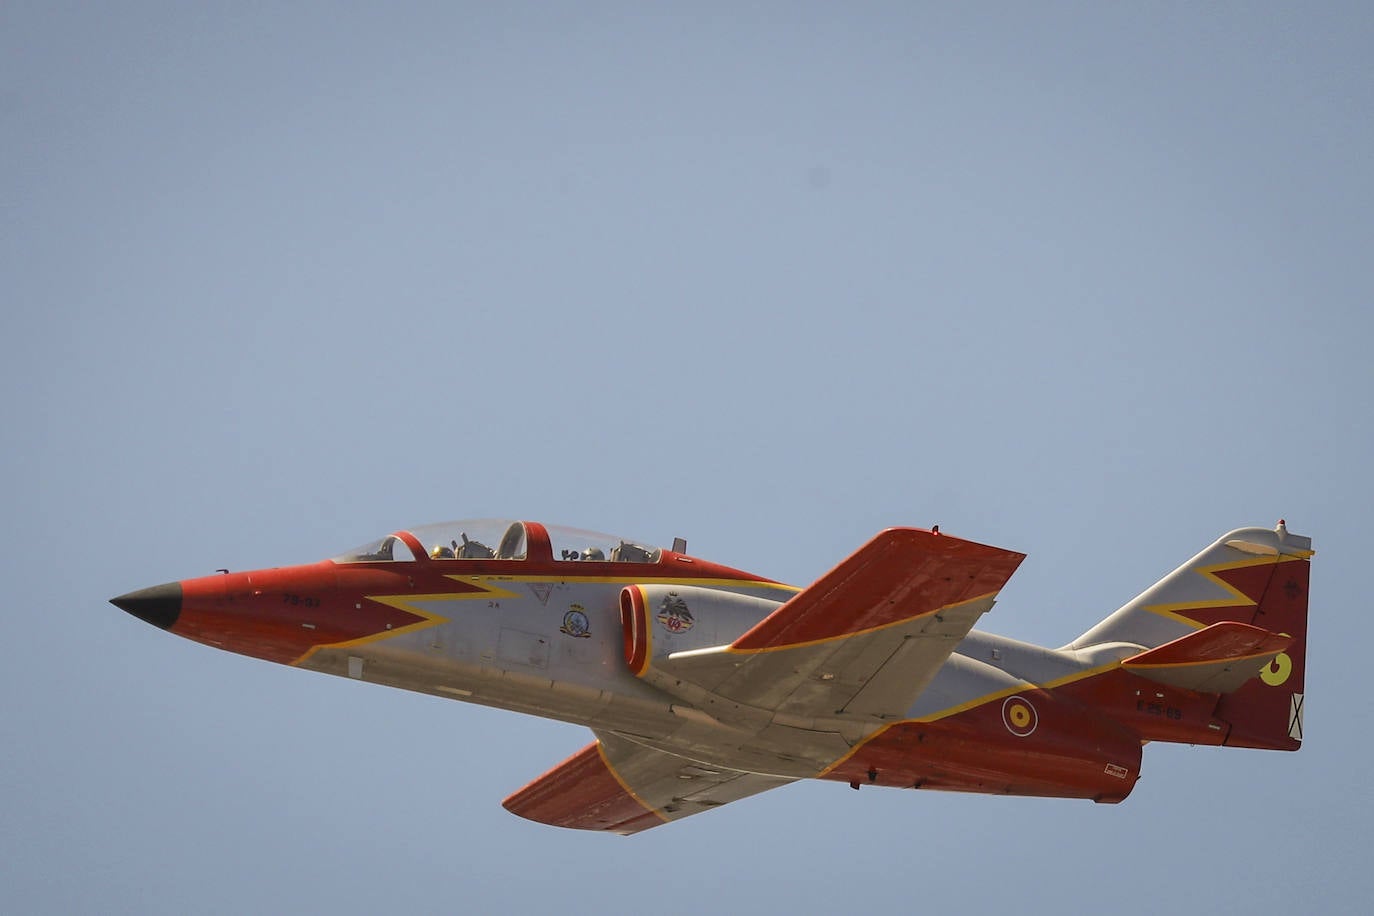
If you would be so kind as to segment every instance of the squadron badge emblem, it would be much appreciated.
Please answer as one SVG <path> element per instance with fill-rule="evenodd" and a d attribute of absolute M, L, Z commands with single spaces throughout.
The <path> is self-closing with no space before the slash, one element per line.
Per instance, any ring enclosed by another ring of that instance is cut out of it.
<path fill-rule="evenodd" d="M 657 619 L 669 633 L 681 633 L 691 629 L 695 622 L 694 618 L 685 601 L 675 592 L 669 592 L 664 598 L 657 615 Z"/>
<path fill-rule="evenodd" d="M 590 624 L 584 608 L 578 604 L 573 604 L 564 616 L 560 632 L 573 637 L 582 638 L 590 638 Z"/>

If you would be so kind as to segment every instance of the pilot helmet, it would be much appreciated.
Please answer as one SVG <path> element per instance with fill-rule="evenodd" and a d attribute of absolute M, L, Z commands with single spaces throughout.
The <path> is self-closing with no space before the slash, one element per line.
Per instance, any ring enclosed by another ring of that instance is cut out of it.
<path fill-rule="evenodd" d="M 454 558 L 454 552 L 450 547 L 443 545 L 435 545 L 431 550 L 429 555 L 433 559 L 443 559 Z"/>

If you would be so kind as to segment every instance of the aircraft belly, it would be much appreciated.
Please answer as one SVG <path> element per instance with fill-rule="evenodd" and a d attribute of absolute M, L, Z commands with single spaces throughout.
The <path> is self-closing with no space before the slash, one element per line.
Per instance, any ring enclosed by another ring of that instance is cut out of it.
<path fill-rule="evenodd" d="M 368 647 L 364 649 L 338 648 L 319 650 L 298 667 L 421 693 L 581 724 L 651 734 L 667 734 L 681 722 L 672 714 L 668 698 L 629 677 L 612 686 L 551 679 L 545 671 L 507 670 L 480 664 L 463 663 L 385 647 Z"/>

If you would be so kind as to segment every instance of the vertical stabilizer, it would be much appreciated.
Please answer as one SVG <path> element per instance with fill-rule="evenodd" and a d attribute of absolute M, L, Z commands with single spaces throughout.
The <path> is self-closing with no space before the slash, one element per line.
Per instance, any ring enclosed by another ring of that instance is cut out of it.
<path fill-rule="evenodd" d="M 1311 539 L 1289 533 L 1282 520 L 1275 529 L 1245 528 L 1228 533 L 1065 648 L 1076 650 L 1114 642 L 1152 649 L 1220 622 L 1237 622 L 1289 638 L 1288 645 L 1240 687 L 1221 696 L 1214 716 L 1230 725 L 1225 745 L 1292 750 L 1299 748 L 1302 737 L 1302 716 Z"/>

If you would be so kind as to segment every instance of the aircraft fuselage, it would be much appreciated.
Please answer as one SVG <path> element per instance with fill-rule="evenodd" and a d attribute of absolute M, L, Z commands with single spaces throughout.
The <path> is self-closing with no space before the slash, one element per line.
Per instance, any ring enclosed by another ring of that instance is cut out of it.
<path fill-rule="evenodd" d="M 512 811 L 547 823 L 630 832 L 800 778 L 828 778 L 848 783 L 1121 801 L 1138 779 L 1143 741 L 1225 744 L 1232 724 L 1218 717 L 1219 695 L 1175 684 L 1176 674 L 1141 675 L 1122 663 L 1135 658 L 1147 670 L 1254 657 L 1279 666 L 1292 639 L 1236 622 L 1177 649 L 1156 649 L 1118 638 L 1056 651 L 971 629 L 1022 555 L 910 528 L 887 531 L 806 591 L 687 555 L 624 541 L 571 549 L 563 544 L 584 534 L 514 522 L 495 549 L 461 531 L 462 543 L 416 528 L 336 559 L 300 566 L 213 575 L 135 592 L 113 601 L 127 611 L 172 632 L 207 645 L 295 667 L 590 726 L 600 739 L 599 758 L 584 752 L 506 801 Z M 1244 598 L 1250 584 L 1221 582 L 1213 565 L 1202 573 Z M 630 787 L 641 783 L 666 802 L 657 805 Z M 1259 746 L 1289 747 L 1288 738 L 1261 736 Z M 1306 562 L 1299 588 L 1305 626 Z M 1254 560 L 1230 565 L 1243 578 Z M 1204 655 L 1172 662 L 1167 652 Z M 1179 633 L 1201 625 L 1180 617 Z"/>

